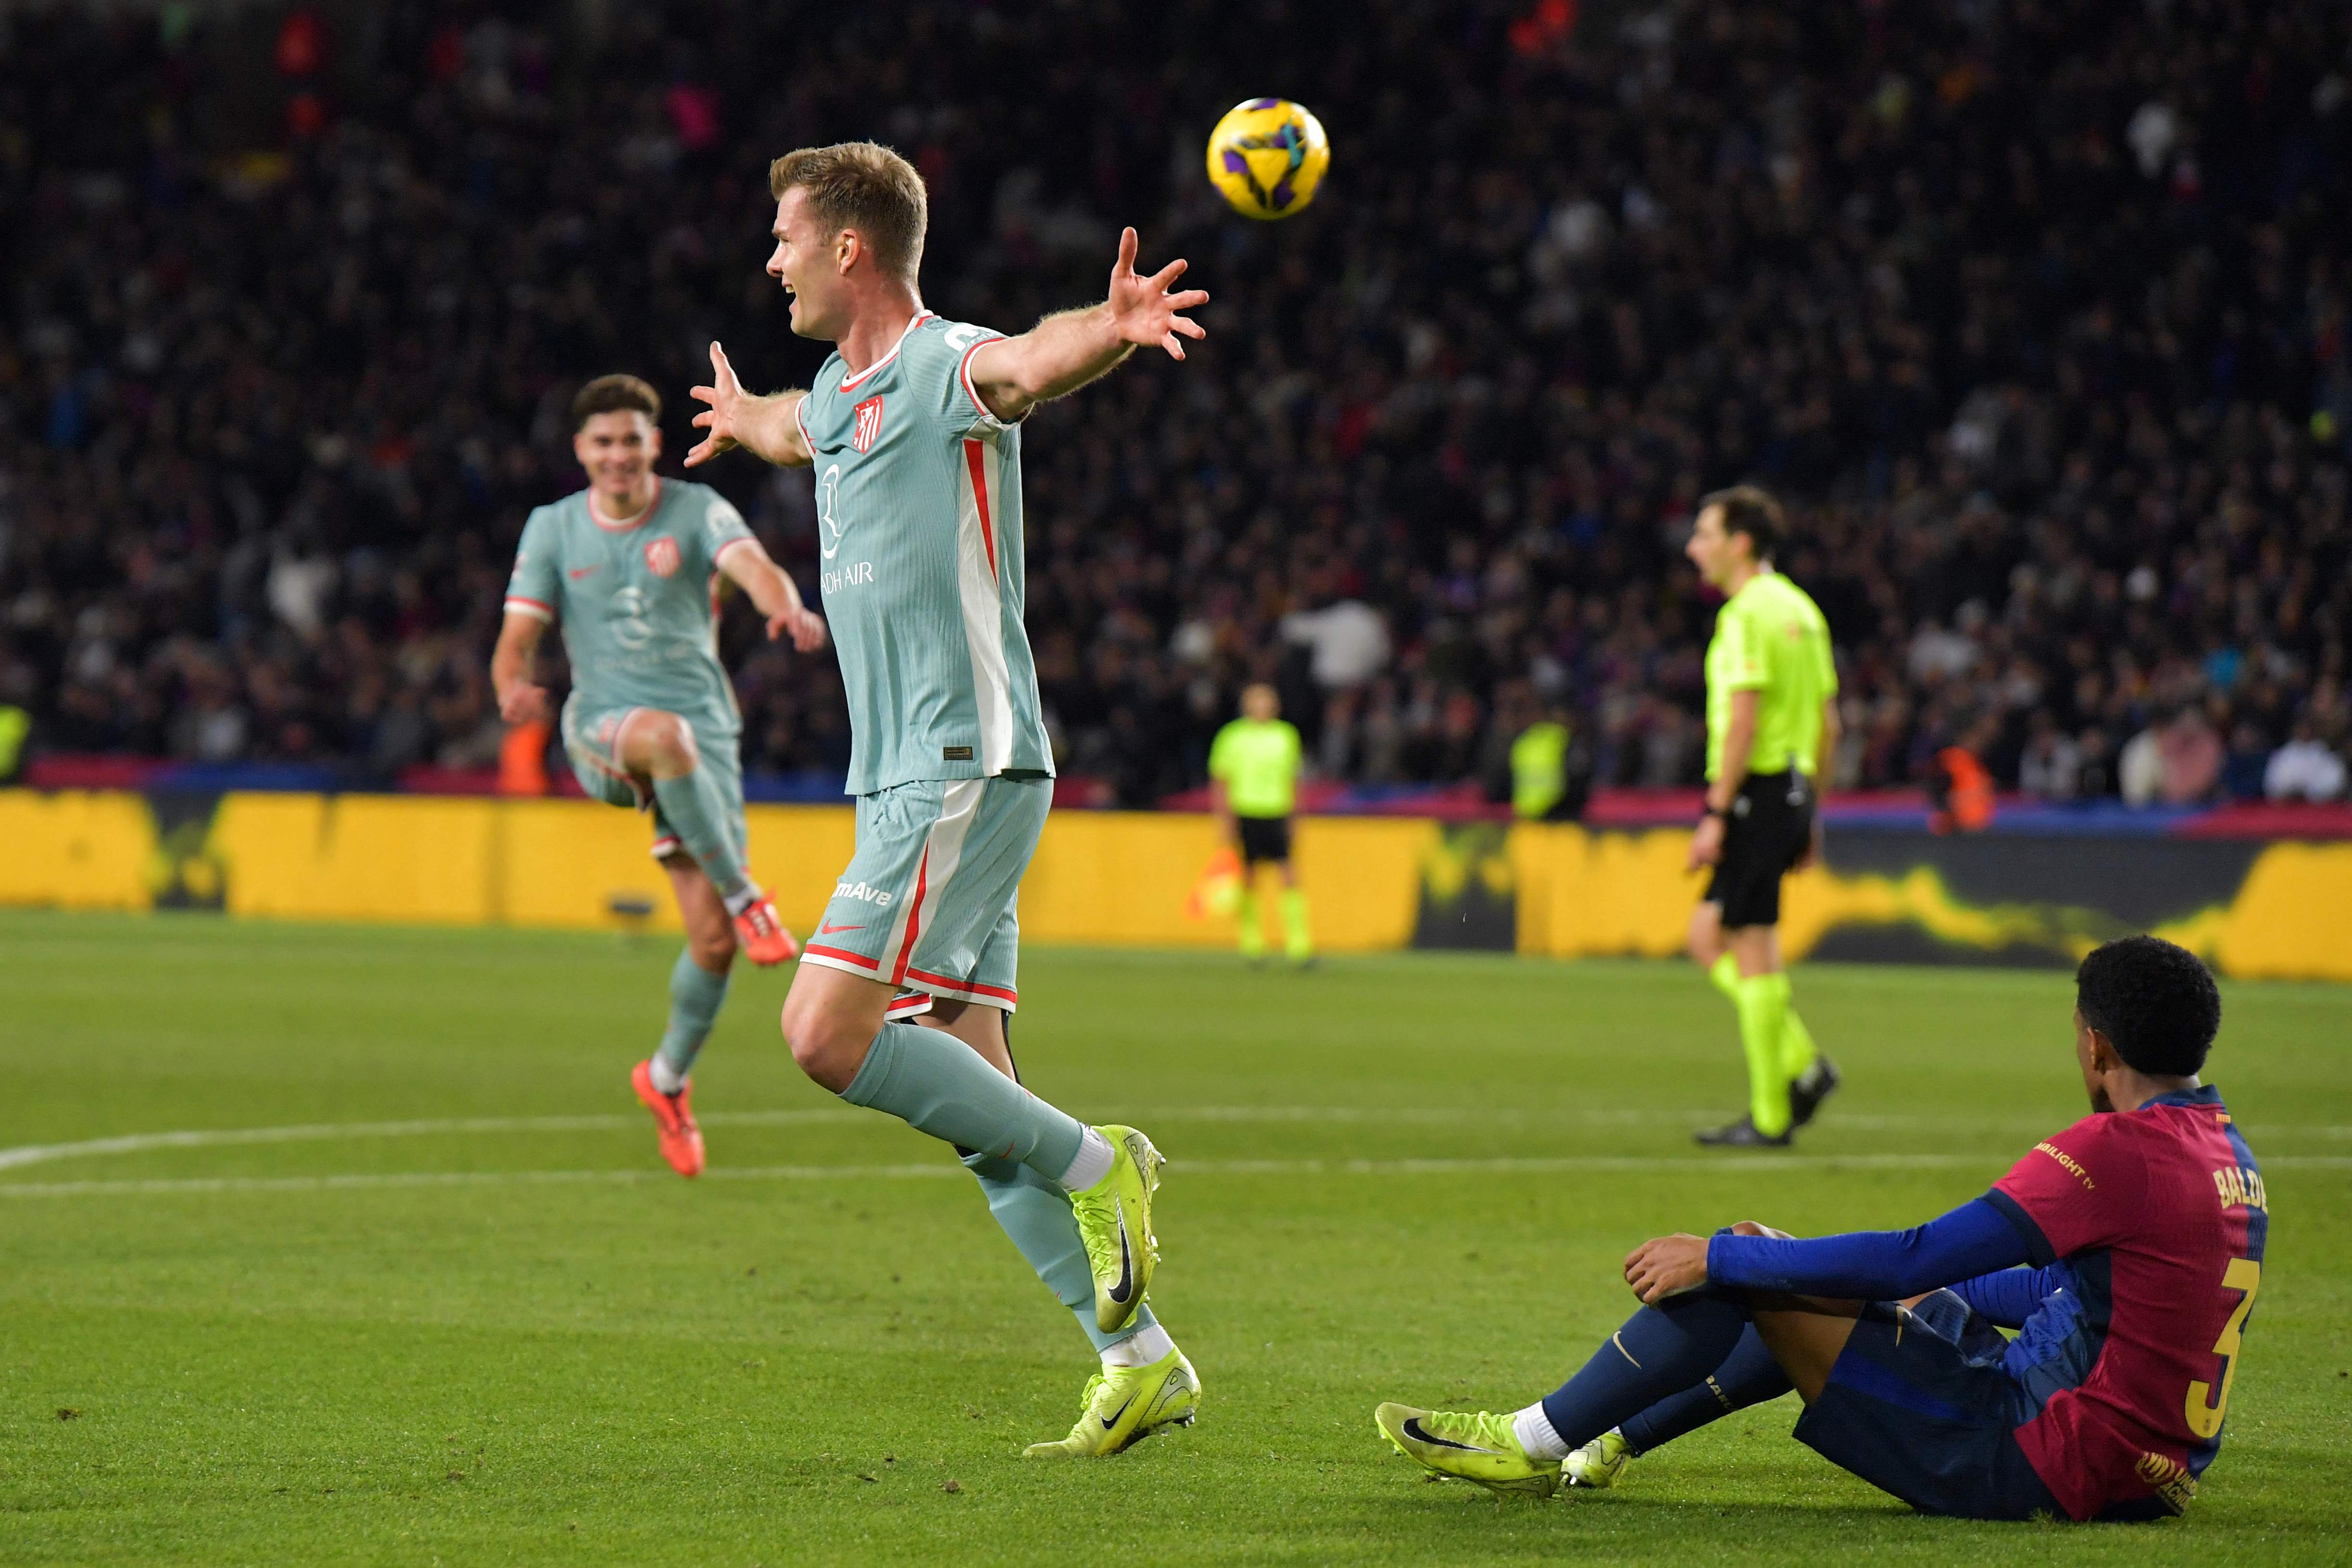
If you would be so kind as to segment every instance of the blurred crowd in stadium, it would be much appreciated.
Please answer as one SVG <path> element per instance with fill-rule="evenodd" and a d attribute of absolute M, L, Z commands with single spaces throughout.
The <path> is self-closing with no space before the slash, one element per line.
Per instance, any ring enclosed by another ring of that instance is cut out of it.
<path fill-rule="evenodd" d="M 30 712 L 35 748 L 249 761 L 341 761 L 355 780 L 492 763 L 501 736 L 484 671 L 512 543 L 527 509 L 576 486 L 562 410 L 583 377 L 627 369 L 665 389 L 671 472 L 714 336 L 757 384 L 805 383 L 823 350 L 791 340 L 764 259 L 767 157 L 803 143 L 873 134 L 913 156 L 934 192 L 926 297 L 942 314 L 1009 329 L 1098 294 L 1120 222 L 1143 229 L 1145 260 L 1190 256 L 1213 337 L 1186 365 L 1137 361 L 1108 389 L 1041 413 L 1029 434 L 1030 624 L 1064 767 L 1138 805 L 1192 785 L 1244 679 L 1276 679 L 1325 776 L 1370 783 L 1492 778 L 1526 725 L 1564 710 L 1601 783 L 1670 785 L 1696 777 L 1706 597 L 1677 550 L 1699 494 L 1751 477 L 1793 500 L 1800 535 L 1780 563 L 1822 603 L 1839 647 L 1848 722 L 1835 787 L 1905 785 L 1955 744 L 2032 795 L 2168 801 L 2345 793 L 2352 602 L 2351 13 L 2317 0 L 1874 0 L 1823 5 L 1367 2 L 1339 32 L 1309 5 L 1069 6 L 408 4 L 17 13 L 0 20 L 0 184 L 9 209 L 0 343 L 0 701 Z M 1333 176 L 1305 217 L 1260 228 L 1226 215 L 1200 175 L 1201 138 L 1224 106 L 1264 91 L 1307 101 L 1332 133 Z M 752 771 L 837 771 L 848 748 L 837 677 L 729 625 Z M 707 471 L 813 589 L 809 481 L 733 458 Z"/>

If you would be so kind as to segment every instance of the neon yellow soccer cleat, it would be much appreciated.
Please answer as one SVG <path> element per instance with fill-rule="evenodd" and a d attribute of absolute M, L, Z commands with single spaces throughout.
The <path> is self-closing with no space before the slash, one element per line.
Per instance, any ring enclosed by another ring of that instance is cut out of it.
<path fill-rule="evenodd" d="M 1107 1334 L 1125 1328 L 1144 1300 L 1157 1260 L 1157 1246 L 1151 1222 L 1151 1204 L 1164 1160 L 1147 1137 L 1129 1126 L 1107 1125 L 1095 1129 L 1113 1146 L 1114 1159 L 1110 1171 L 1095 1185 L 1069 1195 L 1093 1276 L 1097 1325 Z"/>
<path fill-rule="evenodd" d="M 1163 1428 L 1193 1424 L 1201 1399 L 1201 1385 L 1193 1368 L 1180 1349 L 1148 1366 L 1130 1369 L 1102 1369 L 1087 1383 L 1086 1406 L 1069 1435 L 1061 1440 L 1032 1445 L 1023 1451 L 1026 1458 L 1095 1458 L 1114 1455 Z"/>
<path fill-rule="evenodd" d="M 1570 1453 L 1563 1462 L 1562 1469 L 1570 1486 L 1594 1489 L 1607 1489 L 1620 1482 L 1634 1457 L 1618 1430 L 1613 1429 Z"/>
<path fill-rule="evenodd" d="M 1376 1425 L 1398 1451 L 1440 1477 L 1465 1479 L 1500 1494 L 1550 1498 L 1559 1489 L 1562 1476 L 1559 1462 L 1535 1458 L 1527 1454 L 1513 1432 L 1513 1416 L 1507 1414 L 1432 1412 L 1393 1403 L 1382 1403 L 1375 1411 Z"/>

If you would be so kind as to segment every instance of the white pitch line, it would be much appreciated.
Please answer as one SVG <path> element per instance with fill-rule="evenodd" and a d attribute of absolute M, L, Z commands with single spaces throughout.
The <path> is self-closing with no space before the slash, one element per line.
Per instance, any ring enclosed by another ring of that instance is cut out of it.
<path fill-rule="evenodd" d="M 644 1119 L 637 1114 L 604 1113 L 293 1125 L 240 1129 L 179 1130 L 0 1149 L 0 1172 L 68 1159 L 157 1151 L 362 1139 L 626 1131 L 643 1128 Z M 1566 1107 L 1535 1111 L 1513 1108 L 1436 1107 L 1193 1106 L 1119 1111 L 1125 1121 L 1258 1124 L 1320 1123 L 1400 1125 L 1461 1123 L 1537 1128 L 1567 1124 L 1697 1126 L 1701 1120 L 1689 1112 L 1666 1110 Z M 1839 1115 L 1835 1125 L 1859 1131 L 2047 1131 L 2050 1119 Z M 870 1122 L 870 1113 L 847 1107 L 708 1112 L 698 1119 L 709 1126 L 782 1126 Z M 2309 1125 L 2248 1129 L 2254 1138 L 2310 1136 L 2352 1140 L 2352 1126 Z"/>
<path fill-rule="evenodd" d="M 1232 1161 L 1173 1161 L 1170 1169 L 1181 1176 L 1254 1176 L 1534 1175 L 1591 1172 L 1617 1173 L 1991 1169 L 2000 1162 L 1974 1154 L 1911 1154 L 1699 1156 L 1583 1156 L 1465 1159 Z M 288 1193 L 489 1185 L 667 1183 L 675 1179 L 666 1170 L 621 1170 L 356 1173 L 338 1175 L 130 1180 L 0 1184 L 0 1198 Z M 771 1182 L 856 1181 L 957 1178 L 965 1174 L 960 1164 L 945 1163 L 715 1168 L 706 1171 L 703 1180 Z M 2264 1170 L 2352 1170 L 2352 1156 L 2285 1156 L 2263 1162 Z"/>
<path fill-rule="evenodd" d="M 286 1142 L 476 1134 L 616 1131 L 642 1128 L 643 1115 L 591 1114 L 587 1115 L 427 1120 L 406 1121 L 308 1124 L 264 1128 L 174 1131 L 0 1149 L 0 1170 L 85 1156 L 143 1152 L 162 1149 L 221 1147 Z M 849 1122 L 867 1120 L 867 1114 L 855 1110 L 820 1110 L 720 1112 L 699 1117 L 706 1123 L 737 1125 L 790 1125 L 828 1121 Z"/>

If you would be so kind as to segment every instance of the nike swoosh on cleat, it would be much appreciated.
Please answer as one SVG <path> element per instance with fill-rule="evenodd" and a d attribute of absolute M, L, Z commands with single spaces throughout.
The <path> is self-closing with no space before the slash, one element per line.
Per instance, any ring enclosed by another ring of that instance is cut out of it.
<path fill-rule="evenodd" d="M 1118 1281 L 1108 1292 L 1112 1300 L 1122 1304 L 1128 1300 L 1132 1289 L 1133 1275 L 1128 1234 L 1124 1222 L 1123 1201 L 1118 1205 L 1118 1230 L 1121 1251 L 1121 1272 Z"/>
<path fill-rule="evenodd" d="M 1431 1434 L 1422 1427 L 1417 1418 L 1407 1418 L 1402 1428 L 1407 1436 L 1430 1446 L 1453 1449 L 1459 1451 L 1499 1456 L 1502 1451 L 1457 1442 Z"/>
<path fill-rule="evenodd" d="M 1133 1395 L 1115 1413 L 1111 1416 L 1099 1417 L 1103 1427 L 1107 1431 L 1113 1429 L 1118 1422 L 1125 1414 L 1134 1402 Z"/>

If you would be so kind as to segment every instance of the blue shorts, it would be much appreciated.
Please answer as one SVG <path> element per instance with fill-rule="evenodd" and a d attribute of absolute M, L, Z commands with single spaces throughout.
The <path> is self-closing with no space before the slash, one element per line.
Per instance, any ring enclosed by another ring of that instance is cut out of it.
<path fill-rule="evenodd" d="M 1927 1514 L 2003 1521 L 2066 1517 L 2016 1442 L 2015 1430 L 2038 1414 L 2033 1400 L 2002 1367 L 2003 1336 L 1949 1290 L 1937 1290 L 1909 1310 L 1891 1301 L 1867 1303 L 1820 1395 L 1805 1411 L 1792 1435 L 1834 1463 Z"/>
<path fill-rule="evenodd" d="M 1051 778 L 998 778 L 911 782 L 857 797 L 855 850 L 816 930 L 803 948 L 803 961 L 894 984 L 904 992 L 1013 1010 L 1017 1005 L 1018 888 L 1040 837 L 1054 792 Z"/>

